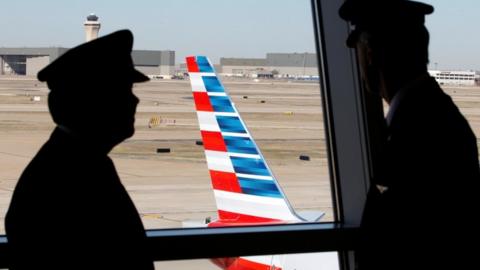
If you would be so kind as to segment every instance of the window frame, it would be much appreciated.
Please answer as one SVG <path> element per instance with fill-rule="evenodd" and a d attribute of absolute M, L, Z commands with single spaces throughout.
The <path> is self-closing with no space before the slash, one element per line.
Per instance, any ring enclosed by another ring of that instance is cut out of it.
<path fill-rule="evenodd" d="M 173 260 L 252 255 L 304 253 L 308 252 L 339 251 L 341 269 L 353 269 L 352 251 L 357 243 L 358 229 L 370 178 L 370 163 L 366 135 L 364 107 L 361 94 L 355 52 L 345 46 L 345 40 L 350 30 L 348 23 L 341 20 L 338 15 L 338 10 L 343 0 L 311 0 L 311 4 L 318 61 L 326 137 L 335 218 L 336 222 L 328 223 L 316 223 L 246 227 L 175 229 L 147 230 L 149 246 L 155 260 Z M 0 267 L 8 267 L 8 244 L 5 236 L 0 236 Z M 266 245 L 260 245 L 251 243 L 275 243 Z"/>

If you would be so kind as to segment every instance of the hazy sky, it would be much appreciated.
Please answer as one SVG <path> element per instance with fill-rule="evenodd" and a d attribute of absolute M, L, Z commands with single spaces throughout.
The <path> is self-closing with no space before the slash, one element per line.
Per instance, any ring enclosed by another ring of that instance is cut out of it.
<path fill-rule="evenodd" d="M 424 0 L 423 2 L 431 4 L 435 7 L 434 13 L 426 17 L 426 23 L 430 33 L 430 68 L 447 69 L 470 69 L 480 71 L 480 36 L 478 29 L 480 22 L 480 0 Z"/>
<path fill-rule="evenodd" d="M 9 47 L 63 46 L 71 47 L 85 41 L 83 23 L 89 13 L 94 12 L 99 16 L 102 24 L 101 35 L 123 28 L 129 28 L 135 33 L 135 49 L 167 50 L 175 50 L 179 62 L 185 55 L 202 54 L 210 56 L 215 62 L 221 57 L 264 57 L 267 52 L 314 52 L 314 47 L 310 0 L 138 0 L 134 1 L 118 0 L 1 0 L 0 31 L 0 46 Z M 431 69 L 436 65 L 440 69 L 480 69 L 479 37 L 477 28 L 479 24 L 480 0 L 424 0 L 435 6 L 436 12 L 427 18 L 427 25 L 431 32 Z"/>

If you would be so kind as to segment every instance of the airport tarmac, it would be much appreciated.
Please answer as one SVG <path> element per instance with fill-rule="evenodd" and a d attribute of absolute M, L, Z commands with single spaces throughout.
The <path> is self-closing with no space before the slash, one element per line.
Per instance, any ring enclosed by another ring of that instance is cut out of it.
<path fill-rule="evenodd" d="M 171 81 L 155 80 L 147 83 L 135 85 L 134 91 L 141 100 L 136 113 L 136 134 L 115 148 L 110 155 L 114 161 L 120 176 L 136 205 L 147 229 L 181 227 L 183 221 L 216 219 L 216 210 L 207 167 L 204 156 L 203 147 L 195 144 L 200 137 L 189 81 Z M 249 81 L 226 81 L 225 85 L 270 166 L 295 209 L 299 211 L 319 210 L 326 212 L 325 221 L 333 220 L 329 178 L 328 174 L 319 87 L 317 83 L 294 83 L 271 81 L 257 83 Z M 48 137 L 54 125 L 49 115 L 46 103 L 48 91 L 45 84 L 24 77 L 20 78 L 0 78 L 0 163 L 3 169 L 0 175 L 0 234 L 4 234 L 3 219 L 16 182 L 23 169 Z M 157 153 L 156 148 L 170 148 L 172 153 Z M 301 154 L 310 155 L 311 161 L 298 160 Z M 86 92 L 77 94 L 80 100 L 90 93 Z"/>
<path fill-rule="evenodd" d="M 201 221 L 207 218 L 216 219 L 216 210 L 209 175 L 202 147 L 195 144 L 200 137 L 189 81 L 170 81 L 157 80 L 135 86 L 134 91 L 140 99 L 136 117 L 136 134 L 115 148 L 110 155 L 113 159 L 122 181 L 135 203 L 147 229 L 181 227 L 184 221 Z M 224 84 L 292 205 L 297 211 L 318 210 L 326 212 L 325 221 L 333 221 L 333 216 L 323 121 L 320 104 L 320 92 L 318 83 L 310 82 L 263 81 L 239 80 L 232 81 L 225 79 Z M 48 137 L 54 127 L 46 105 L 48 91 L 46 85 L 28 77 L 0 77 L 0 162 L 2 169 L 0 173 L 0 234 L 4 234 L 3 220 L 16 182 L 23 169 Z M 469 121 L 476 134 L 480 136 L 480 87 L 444 87 L 445 91 L 450 94 Z M 217 269 L 207 260 L 184 261 L 155 263 L 159 269 L 171 268 L 180 269 Z M 170 148 L 172 153 L 157 153 L 156 148 Z M 298 160 L 301 154 L 310 155 L 311 161 Z M 78 94 L 79 100 L 90 94 L 87 90 Z"/>

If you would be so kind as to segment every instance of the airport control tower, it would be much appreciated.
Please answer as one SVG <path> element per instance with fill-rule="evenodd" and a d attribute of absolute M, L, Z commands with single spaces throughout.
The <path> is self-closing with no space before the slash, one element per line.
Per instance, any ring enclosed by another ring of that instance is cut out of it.
<path fill-rule="evenodd" d="M 91 13 L 87 18 L 87 19 L 84 24 L 85 27 L 86 39 L 87 42 L 97 38 L 98 37 L 98 33 L 101 25 L 99 21 L 98 20 L 98 16 L 97 16 L 93 13 Z"/>

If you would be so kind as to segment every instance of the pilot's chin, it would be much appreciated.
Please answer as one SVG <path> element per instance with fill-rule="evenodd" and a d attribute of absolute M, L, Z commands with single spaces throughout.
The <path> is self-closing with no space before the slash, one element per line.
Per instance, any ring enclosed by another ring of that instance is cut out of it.
<path fill-rule="evenodd" d="M 135 128 L 133 127 L 129 128 L 127 131 L 126 129 L 125 136 L 126 136 L 125 139 L 129 138 L 133 136 L 135 132 Z"/>
<path fill-rule="evenodd" d="M 118 130 L 116 133 L 117 141 L 119 141 L 120 142 L 129 138 L 132 137 L 135 131 L 134 127 L 129 127 L 131 128 L 126 128 L 122 130 Z"/>

